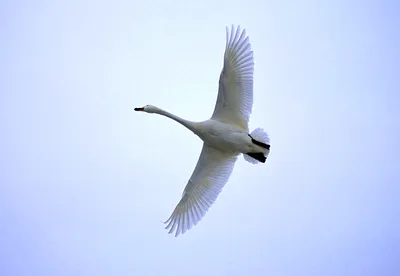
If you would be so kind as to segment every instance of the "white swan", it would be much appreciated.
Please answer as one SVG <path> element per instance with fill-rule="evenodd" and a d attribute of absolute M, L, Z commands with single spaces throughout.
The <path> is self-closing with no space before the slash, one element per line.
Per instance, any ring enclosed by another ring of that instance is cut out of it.
<path fill-rule="evenodd" d="M 228 180 L 232 171 L 238 155 L 242 153 L 245 160 L 251 163 L 265 162 L 270 150 L 269 136 L 260 128 L 255 129 L 250 135 L 248 131 L 248 121 L 252 110 L 253 100 L 253 83 L 254 61 L 250 43 L 245 31 L 240 31 L 240 26 L 235 30 L 233 25 L 231 29 L 226 28 L 226 47 L 224 57 L 224 65 L 220 75 L 218 95 L 215 108 L 211 119 L 200 122 L 193 122 L 181 118 L 157 107 L 150 105 L 134 109 L 137 111 L 141 111 L 163 115 L 176 121 L 190 130 L 204 141 L 202 151 L 194 171 L 185 188 L 181 199 L 166 223 L 166 227 L 172 234 L 176 229 L 175 236 L 184 233 L 199 222 L 216 199 L 221 190 Z"/>

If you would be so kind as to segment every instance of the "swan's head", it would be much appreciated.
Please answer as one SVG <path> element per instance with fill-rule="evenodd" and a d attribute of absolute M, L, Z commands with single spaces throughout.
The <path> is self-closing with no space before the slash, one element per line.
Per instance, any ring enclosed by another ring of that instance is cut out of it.
<path fill-rule="evenodd" d="M 150 105 L 147 105 L 143 107 L 134 108 L 135 111 L 143 111 L 149 113 L 155 113 L 160 110 L 160 109 L 154 106 Z"/>

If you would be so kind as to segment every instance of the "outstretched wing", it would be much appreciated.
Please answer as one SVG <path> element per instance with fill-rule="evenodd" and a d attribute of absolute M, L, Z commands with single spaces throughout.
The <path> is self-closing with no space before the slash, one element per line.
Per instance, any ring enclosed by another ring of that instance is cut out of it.
<path fill-rule="evenodd" d="M 170 229 L 169 233 L 176 231 L 175 236 L 184 233 L 199 222 L 217 198 L 223 187 L 227 182 L 234 167 L 237 155 L 222 152 L 203 143 L 202 151 L 194 171 L 184 190 L 182 197 L 172 214 L 166 222 L 166 229 Z"/>
<path fill-rule="evenodd" d="M 253 99 L 253 86 L 254 60 L 250 42 L 245 30 L 241 31 L 240 25 L 236 30 L 233 25 L 230 31 L 226 27 L 226 47 L 224 57 L 224 63 L 222 71 L 220 75 L 218 96 L 214 112 L 211 118 L 217 120 L 227 123 L 234 124 L 247 131 L 249 118 L 252 111 Z"/>

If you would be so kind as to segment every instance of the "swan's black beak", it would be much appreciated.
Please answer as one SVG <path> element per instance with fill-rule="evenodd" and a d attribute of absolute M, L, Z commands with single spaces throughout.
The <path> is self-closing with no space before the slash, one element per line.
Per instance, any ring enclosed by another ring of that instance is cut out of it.
<path fill-rule="evenodd" d="M 135 111 L 144 111 L 144 107 L 137 107 L 139 108 L 134 108 Z"/>

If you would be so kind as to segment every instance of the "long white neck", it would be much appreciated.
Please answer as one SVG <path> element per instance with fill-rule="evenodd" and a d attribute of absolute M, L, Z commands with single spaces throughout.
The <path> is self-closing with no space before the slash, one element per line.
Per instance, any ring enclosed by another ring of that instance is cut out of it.
<path fill-rule="evenodd" d="M 196 133 L 196 123 L 191 121 L 186 120 L 177 116 L 162 109 L 158 108 L 153 112 L 167 117 L 179 123 L 187 128 L 193 132 Z"/>

